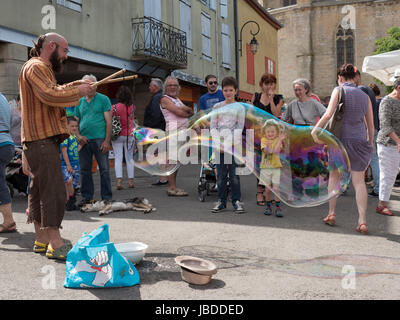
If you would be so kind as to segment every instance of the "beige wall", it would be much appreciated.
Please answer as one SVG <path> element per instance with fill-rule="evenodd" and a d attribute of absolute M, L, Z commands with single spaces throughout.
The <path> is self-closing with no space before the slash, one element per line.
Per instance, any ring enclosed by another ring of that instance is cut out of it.
<path fill-rule="evenodd" d="M 260 88 L 258 84 L 261 77 L 265 72 L 265 57 L 268 57 L 275 61 L 276 65 L 276 74 L 278 75 L 280 71 L 278 59 L 278 31 L 262 17 L 244 0 L 238 0 L 238 26 L 239 32 L 242 27 L 247 21 L 252 20 L 256 21 L 260 27 L 260 31 L 256 38 L 259 44 L 258 52 L 254 55 L 255 65 L 255 85 L 249 84 L 247 80 L 247 65 L 246 44 L 250 43 L 253 37 L 250 33 L 250 30 L 256 33 L 257 29 L 254 24 L 249 24 L 244 27 L 242 34 L 242 56 L 239 57 L 240 90 L 250 93 L 259 92 Z M 279 90 L 279 82 L 278 86 L 277 90 Z"/>
<path fill-rule="evenodd" d="M 233 1 L 228 1 L 228 18 L 222 18 L 221 15 L 219 3 L 217 1 L 217 10 L 215 11 L 209 8 L 197 0 L 191 0 L 191 6 L 192 10 L 191 14 L 192 28 L 192 50 L 188 55 L 188 68 L 182 71 L 186 73 L 194 75 L 203 80 L 207 74 L 215 74 L 219 80 L 226 76 L 232 76 L 236 74 L 235 57 L 235 37 Z M 211 61 L 207 60 L 202 57 L 201 14 L 202 11 L 208 14 L 211 18 L 211 47 L 212 57 Z M 231 68 L 226 68 L 222 66 L 222 45 L 221 24 L 223 23 L 229 25 L 230 33 Z M 175 15 L 177 18 L 179 27 L 179 1 L 177 1 L 177 7 Z"/>

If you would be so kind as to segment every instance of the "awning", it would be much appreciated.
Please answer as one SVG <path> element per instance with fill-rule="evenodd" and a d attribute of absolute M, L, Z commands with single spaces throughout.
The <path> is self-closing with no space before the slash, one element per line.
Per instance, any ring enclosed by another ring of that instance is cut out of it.
<path fill-rule="evenodd" d="M 389 52 L 372 56 L 365 57 L 362 69 L 362 71 L 369 74 L 383 82 L 385 85 L 389 86 L 393 85 L 393 80 L 394 79 L 390 80 L 394 75 L 396 69 L 400 69 L 400 50 L 397 50 Z"/>

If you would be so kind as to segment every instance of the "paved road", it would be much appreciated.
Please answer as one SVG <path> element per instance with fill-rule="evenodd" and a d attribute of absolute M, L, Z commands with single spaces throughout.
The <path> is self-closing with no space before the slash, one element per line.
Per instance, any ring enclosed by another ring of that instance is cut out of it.
<path fill-rule="evenodd" d="M 251 176 L 242 177 L 243 198 L 247 214 L 237 215 L 230 210 L 217 214 L 209 213 L 217 196 L 211 196 L 203 203 L 198 202 L 196 186 L 199 170 L 199 166 L 186 166 L 179 171 L 178 183 L 191 194 L 186 198 L 169 198 L 166 194 L 166 187 L 151 187 L 156 178 L 136 170 L 136 189 L 117 191 L 113 180 L 114 199 L 128 199 L 134 196 L 147 197 L 158 211 L 147 215 L 136 212 L 122 212 L 100 217 L 95 213 L 83 214 L 79 212 L 66 213 L 62 233 L 63 237 L 75 243 L 84 232 L 89 232 L 106 223 L 110 226 L 111 240 L 116 243 L 135 241 L 140 241 L 150 245 L 145 258 L 137 267 L 141 278 L 141 285 L 130 288 L 103 290 L 73 290 L 64 288 L 65 264 L 53 261 L 30 252 L 34 239 L 33 226 L 25 223 L 26 198 L 21 196 L 14 198 L 13 208 L 20 233 L 0 235 L 0 299 L 65 299 L 70 300 L 125 299 L 145 300 L 154 299 L 166 300 L 187 299 L 201 300 L 206 299 L 239 299 L 243 300 L 264 299 L 400 299 L 400 216 L 386 217 L 373 213 L 377 199 L 369 199 L 368 220 L 370 234 L 364 237 L 355 232 L 357 217 L 353 190 L 339 200 L 336 227 L 329 227 L 320 222 L 327 212 L 327 204 L 314 208 L 294 209 L 284 206 L 285 218 L 263 216 L 263 208 L 255 204 L 255 178 Z M 207 286 L 193 286 L 182 281 L 179 268 L 174 264 L 174 257 L 185 254 L 206 258 L 216 263 L 219 270 Z M 400 212 L 400 191 L 395 189 L 391 206 Z"/>

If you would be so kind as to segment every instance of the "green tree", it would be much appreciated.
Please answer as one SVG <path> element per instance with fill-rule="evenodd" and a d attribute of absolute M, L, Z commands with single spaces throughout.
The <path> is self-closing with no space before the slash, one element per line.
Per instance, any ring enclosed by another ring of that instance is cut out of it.
<path fill-rule="evenodd" d="M 388 52 L 400 49 L 400 27 L 390 27 L 387 32 L 387 36 L 384 37 L 375 41 L 375 50 L 374 55 Z M 386 86 L 386 93 L 389 93 L 393 91 L 393 87 L 391 86 Z M 382 82 L 376 79 L 379 83 L 383 84 Z"/>
<path fill-rule="evenodd" d="M 400 48 L 400 27 L 390 27 L 387 32 L 387 36 L 382 38 L 375 41 L 375 46 L 376 52 L 375 50 L 374 54 L 379 54 L 392 51 L 395 50 L 399 50 Z"/>

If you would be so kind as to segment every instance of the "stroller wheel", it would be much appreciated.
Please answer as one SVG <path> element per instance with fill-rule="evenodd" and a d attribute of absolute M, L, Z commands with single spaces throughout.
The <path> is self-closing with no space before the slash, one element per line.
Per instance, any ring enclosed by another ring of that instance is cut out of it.
<path fill-rule="evenodd" d="M 199 200 L 200 202 L 204 202 L 207 194 L 207 190 L 199 190 L 198 194 Z"/>

